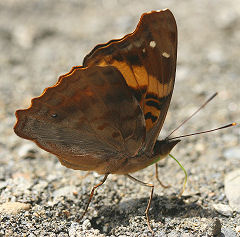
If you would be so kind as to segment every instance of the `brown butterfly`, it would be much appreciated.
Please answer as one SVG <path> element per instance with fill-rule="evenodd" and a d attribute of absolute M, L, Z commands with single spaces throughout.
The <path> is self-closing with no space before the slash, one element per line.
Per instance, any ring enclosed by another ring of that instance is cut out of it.
<path fill-rule="evenodd" d="M 169 9 L 160 11 L 154 11 L 143 14 L 135 31 L 117 40 L 112 40 L 107 43 L 98 45 L 84 58 L 83 66 L 73 67 L 70 72 L 60 77 L 58 81 L 54 86 L 46 88 L 40 97 L 32 99 L 32 104 L 28 109 L 16 111 L 17 122 L 14 128 L 15 133 L 21 137 L 33 141 L 41 148 L 56 155 L 62 164 L 66 167 L 79 170 L 94 171 L 105 175 L 103 180 L 93 188 L 85 213 L 93 195 L 95 188 L 103 184 L 109 174 L 122 174 L 143 185 L 151 187 L 151 194 L 146 211 L 147 221 L 150 231 L 148 212 L 153 193 L 154 186 L 135 179 L 128 174 L 142 169 L 166 157 L 172 149 L 180 140 L 157 140 L 165 119 L 173 92 L 175 77 L 177 53 L 177 26 L 173 15 Z"/>

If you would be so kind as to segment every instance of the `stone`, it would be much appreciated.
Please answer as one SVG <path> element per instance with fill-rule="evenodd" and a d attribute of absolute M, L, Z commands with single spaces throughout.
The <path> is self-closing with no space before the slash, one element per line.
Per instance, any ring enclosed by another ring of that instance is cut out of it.
<path fill-rule="evenodd" d="M 1 214 L 16 215 L 22 211 L 25 210 L 29 210 L 31 207 L 31 205 L 29 204 L 17 202 L 7 202 L 0 205 L 0 212 Z"/>

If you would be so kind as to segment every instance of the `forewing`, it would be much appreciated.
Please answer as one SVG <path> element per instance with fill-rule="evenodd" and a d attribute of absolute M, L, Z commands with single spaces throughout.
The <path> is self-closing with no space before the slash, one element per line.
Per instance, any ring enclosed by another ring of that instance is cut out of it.
<path fill-rule="evenodd" d="M 101 67 L 97 66 L 93 66 L 88 68 L 74 67 L 71 72 L 61 77 L 55 86 L 47 88 L 41 96 L 33 99 L 30 108 L 23 110 L 19 110 L 15 113 L 18 119 L 14 129 L 17 135 L 26 139 L 32 140 L 42 148 L 56 155 L 68 163 L 75 163 L 76 166 L 83 165 L 85 170 L 87 170 L 89 161 L 81 159 L 92 157 L 96 158 L 96 162 L 106 161 L 109 158 L 120 158 L 126 156 L 134 156 L 143 145 L 145 137 L 145 120 L 141 108 L 129 89 L 120 72 L 115 68 L 111 66 Z"/>
<path fill-rule="evenodd" d="M 145 151 L 151 151 L 159 134 L 166 116 L 173 90 L 175 77 L 177 50 L 177 29 L 174 17 L 170 10 L 163 10 L 143 14 L 135 31 L 119 40 L 112 40 L 105 44 L 101 44 L 95 47 L 85 58 L 83 64 L 84 67 L 94 65 L 112 65 L 119 69 L 135 97 L 138 101 L 143 111 L 146 123 L 146 132 Z"/>

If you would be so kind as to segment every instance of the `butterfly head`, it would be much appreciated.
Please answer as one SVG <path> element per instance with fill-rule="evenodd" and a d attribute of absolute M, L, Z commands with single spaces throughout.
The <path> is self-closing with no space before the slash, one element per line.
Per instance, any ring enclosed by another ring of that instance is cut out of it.
<path fill-rule="evenodd" d="M 156 157 L 160 158 L 157 160 L 160 160 L 166 157 L 171 151 L 175 146 L 175 145 L 181 141 L 182 140 L 170 140 L 167 139 L 163 140 L 157 140 L 154 146 L 153 153 L 152 157 Z"/>

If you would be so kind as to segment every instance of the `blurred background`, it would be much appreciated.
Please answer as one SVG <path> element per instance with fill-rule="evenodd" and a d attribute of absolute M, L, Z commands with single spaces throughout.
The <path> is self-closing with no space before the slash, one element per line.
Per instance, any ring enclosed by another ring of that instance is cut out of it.
<path fill-rule="evenodd" d="M 137 236 L 149 234 L 146 224 L 144 214 L 149 194 L 147 188 L 136 185 L 124 177 L 111 175 L 108 181 L 97 193 L 83 224 L 76 223 L 77 218 L 82 212 L 91 188 L 101 177 L 95 174 L 83 179 L 84 172 L 71 170 L 61 166 L 55 157 L 39 149 L 31 142 L 18 138 L 12 130 L 16 120 L 14 113 L 16 109 L 28 108 L 32 97 L 39 96 L 45 88 L 55 84 L 59 76 L 68 72 L 72 66 L 81 65 L 84 56 L 92 50 L 96 44 L 104 43 L 112 39 L 120 38 L 134 30 L 142 13 L 153 10 L 168 8 L 172 11 L 177 21 L 179 38 L 178 45 L 178 61 L 175 87 L 172 101 L 164 127 L 160 135 L 163 138 L 196 109 L 210 96 L 215 92 L 219 92 L 218 96 L 194 118 L 178 130 L 175 135 L 180 135 L 213 128 L 239 120 L 240 92 L 240 2 L 236 0 L 201 0 L 188 0 L 184 1 L 170 0 L 163 1 L 157 0 L 146 1 L 140 0 L 93 0 L 89 1 L 75 0 L 0 0 L 0 205 L 9 201 L 28 204 L 24 211 L 19 207 L 20 211 L 13 214 L 0 207 L 0 235 L 16 236 L 20 233 L 53 236 L 85 236 L 89 234 L 97 236 L 117 236 L 122 235 Z M 161 163 L 160 172 L 161 180 L 173 186 L 165 191 L 154 181 L 154 168 L 150 167 L 135 174 L 139 179 L 156 184 L 155 194 L 150 214 L 154 231 L 160 236 L 167 234 L 174 236 L 184 233 L 196 234 L 200 233 L 206 234 L 209 230 L 209 223 L 215 223 L 216 216 L 222 224 L 222 232 L 227 236 L 235 236 L 240 225 L 239 214 L 233 206 L 226 190 L 226 177 L 232 172 L 239 172 L 240 156 L 240 133 L 239 126 L 211 134 L 187 138 L 178 145 L 173 152 L 177 159 L 182 163 L 189 174 L 189 181 L 183 199 L 175 199 L 181 187 L 184 175 L 178 165 L 171 160 Z M 224 216 L 214 205 L 226 205 L 233 211 Z"/>

